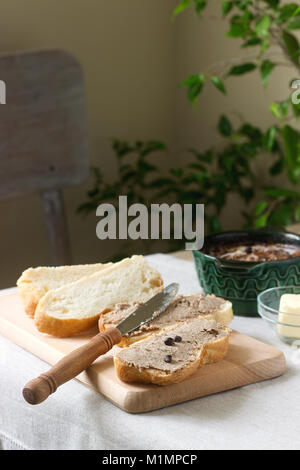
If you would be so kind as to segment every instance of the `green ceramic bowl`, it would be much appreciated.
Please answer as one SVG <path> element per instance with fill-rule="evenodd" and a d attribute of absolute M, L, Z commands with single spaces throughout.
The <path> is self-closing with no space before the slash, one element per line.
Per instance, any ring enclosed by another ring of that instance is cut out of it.
<path fill-rule="evenodd" d="M 276 261 L 261 262 L 225 261 L 205 253 L 209 248 L 229 244 L 269 242 L 289 244 L 300 246 L 300 236 L 291 233 L 271 230 L 251 230 L 247 231 L 239 231 L 225 232 L 206 237 L 202 251 L 193 251 L 194 259 L 199 282 L 206 294 L 214 294 L 231 301 L 235 315 L 252 316 L 257 316 L 257 295 L 265 290 L 273 287 L 288 286 L 300 286 L 300 257 Z"/>

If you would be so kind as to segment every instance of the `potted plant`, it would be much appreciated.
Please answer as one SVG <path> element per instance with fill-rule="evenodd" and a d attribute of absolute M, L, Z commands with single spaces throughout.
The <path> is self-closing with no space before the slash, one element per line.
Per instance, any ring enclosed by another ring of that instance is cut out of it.
<path fill-rule="evenodd" d="M 269 107 L 275 121 L 268 129 L 262 129 L 246 121 L 235 127 L 227 116 L 222 114 L 219 119 L 217 129 L 224 139 L 223 149 L 212 148 L 202 151 L 192 148 L 186 149 L 190 157 L 180 168 L 170 168 L 167 174 L 162 174 L 154 159 L 168 149 L 164 143 L 156 141 L 130 143 L 113 138 L 112 144 L 118 163 L 118 173 L 115 182 L 105 182 L 99 168 L 93 168 L 94 186 L 87 194 L 87 199 L 77 210 L 82 213 L 93 212 L 102 201 L 116 201 L 119 194 L 127 194 L 129 203 L 142 202 L 148 205 L 163 198 L 182 203 L 205 203 L 205 209 L 207 232 L 217 232 L 221 230 L 220 216 L 227 203 L 229 194 L 238 194 L 241 199 L 241 212 L 245 218 L 245 227 L 263 227 L 267 225 L 283 226 L 300 221 L 300 133 L 297 127 L 300 114 L 296 77 L 300 77 L 300 45 L 295 33 L 300 29 L 300 6 L 278 0 L 234 0 L 220 2 L 220 13 L 228 24 L 227 36 L 239 40 L 241 50 L 252 48 L 251 59 L 238 58 L 212 65 L 208 72 L 198 71 L 184 80 L 179 86 L 186 88 L 188 100 L 193 104 L 197 103 L 205 86 L 210 83 L 222 94 L 227 94 L 226 81 L 230 79 L 242 80 L 244 75 L 250 73 L 260 73 L 262 86 L 266 87 L 275 68 L 286 66 L 291 68 L 291 83 L 287 85 L 287 99 L 276 102 L 276 96 Z M 273 157 L 269 170 L 270 176 L 287 175 L 288 187 L 276 186 L 261 186 L 257 183 L 254 170 L 258 160 L 264 158 L 267 153 Z M 208 3 L 204 0 L 183 0 L 173 11 L 173 19 L 188 8 L 193 8 L 200 21 Z M 169 246 L 170 250 L 181 247 L 172 241 Z M 146 244 L 145 252 L 153 251 L 151 244 Z M 289 88 L 292 82 L 297 90 Z M 260 200 L 253 206 L 253 201 Z"/>

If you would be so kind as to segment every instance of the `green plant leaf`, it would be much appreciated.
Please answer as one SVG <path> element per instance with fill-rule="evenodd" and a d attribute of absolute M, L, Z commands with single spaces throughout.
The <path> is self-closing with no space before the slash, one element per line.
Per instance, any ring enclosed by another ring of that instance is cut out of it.
<path fill-rule="evenodd" d="M 278 18 L 279 22 L 286 22 L 291 18 L 297 14 L 298 6 L 296 3 L 290 3 L 286 5 L 285 5 L 281 8 L 280 9 L 280 14 Z"/>
<path fill-rule="evenodd" d="M 258 202 L 255 208 L 255 211 L 254 212 L 256 216 L 260 215 L 268 206 L 268 203 L 265 201 L 262 201 Z"/>
<path fill-rule="evenodd" d="M 230 23 L 230 29 L 227 33 L 228 38 L 229 37 L 235 37 L 233 38 L 244 37 L 249 31 L 249 26 L 248 22 L 244 20 L 243 16 L 239 15 L 235 15 L 231 18 Z"/>
<path fill-rule="evenodd" d="M 300 18 L 298 18 L 290 22 L 287 26 L 288 29 L 291 30 L 296 30 L 300 29 Z"/>
<path fill-rule="evenodd" d="M 298 199 L 300 198 L 300 194 L 296 191 L 291 190 L 289 189 L 283 188 L 269 187 L 271 188 L 266 188 L 264 192 L 265 192 L 266 196 L 267 196 L 272 199 L 283 198 Z"/>
<path fill-rule="evenodd" d="M 221 135 L 222 135 L 225 137 L 229 137 L 232 135 L 233 129 L 231 124 L 228 118 L 224 115 L 223 114 L 220 118 L 218 125 L 218 129 Z"/>
<path fill-rule="evenodd" d="M 286 49 L 291 59 L 297 66 L 299 65 L 299 61 L 300 47 L 298 40 L 295 36 L 285 31 L 282 34 L 282 38 Z"/>
<path fill-rule="evenodd" d="M 241 47 L 243 48 L 257 46 L 262 44 L 262 39 L 255 36 L 255 37 L 248 39 Z"/>
<path fill-rule="evenodd" d="M 275 208 L 272 212 L 269 217 L 269 221 L 271 225 L 276 226 L 281 226 L 283 227 L 292 223 L 292 208 L 291 204 L 285 202 Z"/>
<path fill-rule="evenodd" d="M 271 8 L 276 9 L 277 9 L 278 5 L 279 7 L 280 1 L 281 0 L 264 0 L 264 2 L 268 4 Z"/>
<path fill-rule="evenodd" d="M 174 181 L 170 178 L 164 177 L 160 177 L 162 178 L 157 178 L 151 181 L 148 185 L 148 187 L 153 188 L 160 188 L 166 186 L 173 185 L 174 183 Z"/>
<path fill-rule="evenodd" d="M 221 8 L 223 16 L 226 16 L 232 9 L 234 5 L 234 2 L 232 1 L 223 0 Z"/>
<path fill-rule="evenodd" d="M 270 170 L 270 174 L 273 176 L 277 175 L 283 172 L 285 166 L 284 163 L 284 159 L 279 159 L 271 166 Z"/>
<path fill-rule="evenodd" d="M 236 3 L 238 8 L 243 11 L 247 9 L 247 7 L 253 4 L 253 1 L 251 0 L 241 0 L 237 2 L 234 3 Z"/>
<path fill-rule="evenodd" d="M 201 92 L 203 88 L 203 86 L 205 82 L 205 78 L 203 74 L 196 74 L 198 75 L 193 75 L 191 76 L 180 84 L 181 88 L 182 86 L 186 86 L 188 87 L 188 91 L 187 92 L 188 98 L 191 103 L 194 103 Z"/>
<path fill-rule="evenodd" d="M 264 38 L 266 39 L 262 40 L 260 51 L 260 57 L 262 57 L 270 46 L 269 38 Z"/>
<path fill-rule="evenodd" d="M 215 215 L 213 215 L 209 217 L 209 222 L 210 232 L 212 233 L 216 233 L 221 231 L 222 229 L 221 224 L 219 218 Z"/>
<path fill-rule="evenodd" d="M 247 203 L 248 204 L 250 200 L 252 200 L 254 196 L 254 189 L 251 187 L 243 188 L 242 186 L 239 191 L 240 194 Z"/>
<path fill-rule="evenodd" d="M 131 153 L 134 149 L 133 147 L 129 145 L 126 141 L 122 141 L 118 139 L 114 138 L 112 140 L 112 145 L 117 157 L 120 158 L 124 157 L 126 154 Z"/>
<path fill-rule="evenodd" d="M 280 110 L 283 118 L 287 117 L 288 112 L 290 104 L 290 100 L 289 99 L 287 100 L 281 101 L 279 104 Z"/>
<path fill-rule="evenodd" d="M 206 0 L 193 0 L 194 2 L 195 10 L 197 15 L 200 16 L 203 10 L 206 6 L 207 4 Z"/>
<path fill-rule="evenodd" d="M 281 119 L 282 116 L 281 113 L 280 107 L 278 103 L 272 103 L 271 107 L 270 105 L 270 110 L 271 112 L 276 118 Z"/>
<path fill-rule="evenodd" d="M 300 115 L 300 103 L 298 104 L 293 104 L 292 102 L 292 110 L 295 117 L 298 118 Z"/>
<path fill-rule="evenodd" d="M 294 214 L 294 218 L 296 222 L 300 222 L 300 204 L 298 204 L 295 210 Z"/>
<path fill-rule="evenodd" d="M 205 152 L 198 152 L 197 150 L 190 148 L 192 149 L 187 149 L 189 153 L 192 153 L 199 161 L 207 163 L 211 163 L 213 159 L 213 152 L 210 150 L 209 150 Z"/>
<path fill-rule="evenodd" d="M 300 15 L 300 6 L 298 7 L 297 8 L 294 12 L 293 15 L 295 17 Z"/>
<path fill-rule="evenodd" d="M 137 163 L 137 167 L 140 173 L 141 172 L 143 174 L 150 172 L 152 172 L 158 170 L 158 168 L 154 165 L 151 164 L 145 160 L 139 160 Z"/>
<path fill-rule="evenodd" d="M 296 166 L 293 168 L 289 168 L 288 171 L 288 175 L 290 180 L 293 184 L 297 184 L 299 182 L 300 178 L 300 166 Z"/>
<path fill-rule="evenodd" d="M 285 151 L 289 166 L 292 169 L 297 165 L 299 152 L 300 137 L 300 133 L 293 128 L 289 125 L 285 125 L 282 130 L 282 135 L 284 146 Z"/>
<path fill-rule="evenodd" d="M 266 150 L 270 152 L 273 148 L 275 143 L 275 139 L 277 130 L 275 126 L 273 126 L 269 128 L 264 137 L 264 142 L 263 140 L 264 147 Z"/>
<path fill-rule="evenodd" d="M 267 86 L 270 76 L 273 70 L 276 66 L 276 64 L 272 62 L 268 59 L 265 59 L 261 65 L 260 69 L 263 85 L 265 87 Z"/>
<path fill-rule="evenodd" d="M 226 90 L 225 86 L 223 82 L 219 77 L 215 76 L 214 75 L 211 79 L 212 82 L 218 90 L 219 90 L 224 94 L 226 94 Z"/>
<path fill-rule="evenodd" d="M 170 168 L 170 173 L 177 177 L 177 178 L 181 178 L 182 177 L 184 172 L 183 168 L 172 168 L 171 170 Z"/>
<path fill-rule="evenodd" d="M 133 168 L 130 164 L 123 164 L 125 165 L 121 165 L 119 169 L 120 171 L 120 173 L 124 173 L 124 172 L 129 170 Z"/>
<path fill-rule="evenodd" d="M 245 63 L 240 65 L 234 66 L 232 67 L 229 72 L 228 75 L 237 76 L 242 75 L 246 73 L 250 72 L 256 69 L 258 67 L 253 63 Z"/>
<path fill-rule="evenodd" d="M 121 177 L 121 183 L 123 184 L 129 181 L 134 179 L 136 177 L 137 173 L 134 169 L 133 170 L 129 170 L 124 172 L 123 173 Z"/>
<path fill-rule="evenodd" d="M 151 153 L 153 153 L 159 151 L 166 151 L 167 149 L 166 145 L 162 142 L 152 140 L 154 141 L 149 141 L 143 144 L 142 145 L 139 149 L 139 152 L 142 157 L 144 157 Z"/>
<path fill-rule="evenodd" d="M 263 135 L 260 129 L 248 123 L 244 123 L 239 129 L 238 132 L 246 136 L 253 141 L 257 142 L 260 145 L 262 141 L 262 137 Z"/>
<path fill-rule="evenodd" d="M 265 215 L 262 215 L 256 219 L 254 225 L 255 223 L 255 227 L 259 228 L 264 227 L 267 225 L 268 218 L 268 214 L 263 214 Z"/>
<path fill-rule="evenodd" d="M 270 110 L 271 112 L 276 118 L 281 119 L 287 117 L 288 112 L 290 104 L 290 100 L 288 99 L 289 100 L 285 100 L 278 103 L 274 103 L 270 106 Z"/>
<path fill-rule="evenodd" d="M 193 163 L 188 164 L 188 167 L 192 169 L 195 169 L 200 171 L 205 172 L 206 170 L 205 166 L 201 164 L 196 162 L 191 162 Z"/>
<path fill-rule="evenodd" d="M 262 36 L 264 37 L 268 36 L 271 23 L 271 19 L 269 15 L 267 14 L 263 16 L 257 21 L 255 28 L 256 33 L 258 36 Z"/>
<path fill-rule="evenodd" d="M 172 18 L 174 18 L 180 14 L 182 12 L 188 8 L 191 4 L 191 0 L 182 0 L 178 6 L 174 9 L 172 14 Z"/>

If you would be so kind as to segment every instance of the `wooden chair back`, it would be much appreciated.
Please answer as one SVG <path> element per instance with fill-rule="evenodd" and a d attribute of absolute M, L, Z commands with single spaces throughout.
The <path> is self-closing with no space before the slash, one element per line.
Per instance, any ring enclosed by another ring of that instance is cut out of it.
<path fill-rule="evenodd" d="M 6 104 L 0 106 L 0 200 L 19 197 L 34 192 L 40 192 L 45 216 L 46 226 L 50 242 L 53 264 L 57 265 L 70 263 L 70 248 L 62 192 L 63 188 L 81 183 L 87 176 L 88 170 L 87 127 L 84 86 L 81 67 L 70 54 L 60 50 L 43 50 L 8 54 L 0 57 L 0 79 L 6 84 Z"/>

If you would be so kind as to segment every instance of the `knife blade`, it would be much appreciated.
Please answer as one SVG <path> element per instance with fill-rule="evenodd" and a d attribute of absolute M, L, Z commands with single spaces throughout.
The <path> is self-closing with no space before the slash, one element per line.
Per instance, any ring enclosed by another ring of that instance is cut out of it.
<path fill-rule="evenodd" d="M 169 305 L 176 295 L 178 291 L 179 287 L 179 283 L 171 283 L 165 288 L 160 292 L 151 298 L 146 302 L 140 306 L 132 313 L 122 321 L 116 327 L 120 332 L 122 336 L 131 332 L 137 329 L 146 323 L 147 323 L 161 314 Z"/>

